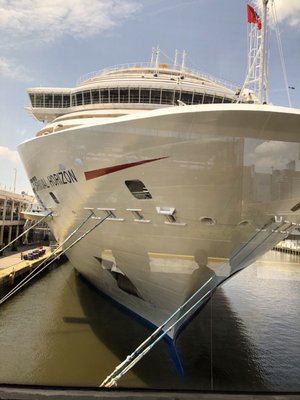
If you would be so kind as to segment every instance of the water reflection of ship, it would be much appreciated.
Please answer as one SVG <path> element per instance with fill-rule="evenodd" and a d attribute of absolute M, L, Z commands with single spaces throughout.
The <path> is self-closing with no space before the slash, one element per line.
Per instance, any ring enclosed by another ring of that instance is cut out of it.
<path fill-rule="evenodd" d="M 255 362 L 255 346 L 245 332 L 243 328 L 243 324 L 233 311 L 222 288 L 218 288 L 213 296 L 213 300 L 206 303 L 178 338 L 176 342 L 176 352 L 183 368 L 183 373 L 180 373 L 171 345 L 165 341 L 159 343 L 133 370 L 136 375 L 148 388 L 203 390 L 253 390 L 264 390 L 265 388 L 261 373 Z M 137 320 L 117 304 L 111 302 L 109 298 L 95 290 L 86 280 L 79 277 L 76 280 L 77 293 L 86 317 L 81 321 L 89 324 L 99 340 L 103 343 L 122 361 L 151 333 L 151 328 L 147 328 L 144 323 Z M 118 387 L 138 387 L 139 384 L 125 377 L 118 383 Z M 67 316 L 64 321 L 79 323 L 78 319 Z M 108 365 L 107 375 L 111 372 L 111 366 Z"/>

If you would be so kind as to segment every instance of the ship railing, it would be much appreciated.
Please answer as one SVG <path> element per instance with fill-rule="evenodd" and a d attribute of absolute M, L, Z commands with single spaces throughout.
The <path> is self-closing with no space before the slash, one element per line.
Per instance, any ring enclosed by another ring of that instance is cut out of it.
<path fill-rule="evenodd" d="M 83 82 L 87 81 L 92 80 L 96 77 L 114 72 L 119 70 L 119 71 L 137 68 L 138 69 L 147 69 L 155 71 L 157 70 L 156 66 L 148 62 L 143 62 L 139 63 L 130 63 L 117 65 L 107 68 L 100 70 L 94 71 L 84 75 L 76 82 L 76 86 L 80 86 Z M 158 68 L 159 69 L 167 69 L 171 71 L 175 71 L 179 73 L 185 74 L 189 74 L 193 75 L 198 78 L 206 80 L 211 81 L 222 86 L 224 86 L 232 90 L 236 90 L 241 87 L 228 81 L 214 76 L 209 74 L 201 73 L 194 69 L 186 68 L 182 71 L 181 66 L 177 65 L 168 66 L 162 63 L 163 67 L 160 67 L 161 63 Z"/>

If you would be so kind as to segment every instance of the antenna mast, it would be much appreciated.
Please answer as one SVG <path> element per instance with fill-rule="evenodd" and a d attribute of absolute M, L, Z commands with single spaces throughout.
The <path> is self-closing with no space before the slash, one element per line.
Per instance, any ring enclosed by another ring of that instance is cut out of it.
<path fill-rule="evenodd" d="M 154 57 L 155 49 L 156 48 L 152 47 L 152 53 L 151 57 L 150 66 L 153 67 L 154 65 Z"/>
<path fill-rule="evenodd" d="M 240 94 L 240 98 L 245 93 L 245 89 L 249 89 L 249 93 L 253 93 L 260 103 L 268 102 L 268 96 L 267 91 L 268 87 L 267 76 L 266 51 L 267 16 L 267 5 L 269 0 L 263 0 L 263 8 L 262 21 L 252 6 L 247 5 L 247 12 L 248 22 L 250 26 L 248 35 L 249 39 L 248 65 L 247 74 L 242 88 Z"/>
<path fill-rule="evenodd" d="M 178 55 L 178 51 L 176 48 L 175 52 L 174 61 L 174 65 L 173 66 L 175 70 L 177 66 Z"/>
<path fill-rule="evenodd" d="M 185 69 L 186 53 L 186 52 L 184 49 L 182 53 L 182 58 L 181 71 L 184 71 Z"/>
<path fill-rule="evenodd" d="M 159 64 L 159 54 L 160 52 L 159 45 L 157 45 L 156 52 L 155 66 L 156 70 L 158 70 Z"/>
<path fill-rule="evenodd" d="M 260 76 L 259 79 L 259 99 L 261 103 L 266 102 L 267 102 L 268 98 L 267 90 L 268 86 L 267 77 L 266 54 L 266 39 L 267 17 L 267 8 L 268 0 L 263 0 L 263 20 L 262 25 L 261 50 L 260 48 L 261 54 Z"/>

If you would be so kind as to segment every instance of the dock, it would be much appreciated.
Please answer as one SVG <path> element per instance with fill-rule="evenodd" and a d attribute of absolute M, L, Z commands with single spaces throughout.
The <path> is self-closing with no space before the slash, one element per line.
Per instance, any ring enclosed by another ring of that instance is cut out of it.
<path fill-rule="evenodd" d="M 22 216 L 22 212 L 30 206 L 34 199 L 34 197 L 24 193 L 20 194 L 13 192 L 4 190 L 0 190 L 0 249 L 10 242 L 22 232 L 26 221 Z M 40 232 L 41 235 L 43 232 Z"/>
<path fill-rule="evenodd" d="M 130 399 L 137 400 L 256 400 L 299 400 L 300 393 L 284 393 L 280 392 L 276 393 L 252 392 L 247 393 L 209 392 L 194 391 L 162 390 L 144 390 L 140 389 L 114 390 L 101 390 L 86 388 L 66 388 L 58 387 L 58 388 L 18 386 L 10 386 L 0 385 L 0 398 L 4 400 L 37 400 L 72 400 L 76 399 L 81 400 L 126 400 Z"/>
<path fill-rule="evenodd" d="M 287 240 L 282 241 L 276 245 L 273 249 L 274 250 L 290 254 L 296 255 L 300 255 L 300 241 L 298 240 L 291 240 L 285 239 Z"/>
<path fill-rule="evenodd" d="M 9 254 L 10 255 L 0 257 L 0 287 L 12 286 L 18 278 L 22 278 L 24 277 L 43 263 L 46 259 L 49 261 L 58 255 L 59 253 L 54 253 L 52 246 L 43 246 L 43 254 L 32 259 L 24 259 L 24 257 L 27 258 L 29 253 L 33 253 L 34 249 L 29 249 L 25 251 L 13 253 Z"/>

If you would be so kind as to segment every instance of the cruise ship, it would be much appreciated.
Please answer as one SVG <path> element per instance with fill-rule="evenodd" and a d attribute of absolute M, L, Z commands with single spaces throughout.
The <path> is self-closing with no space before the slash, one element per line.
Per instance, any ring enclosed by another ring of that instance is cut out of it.
<path fill-rule="evenodd" d="M 180 64 L 176 53 L 172 64 L 159 63 L 159 48 L 153 50 L 151 62 L 117 66 L 87 75 L 72 88 L 39 87 L 28 89 L 30 101 L 27 111 L 46 124 L 33 138 L 19 145 L 18 149 L 43 215 L 51 212 L 48 223 L 57 241 L 67 248 L 69 240 L 77 242 L 67 250 L 67 255 L 74 268 L 102 292 L 153 326 L 160 326 L 177 310 L 172 328 L 168 330 L 169 337 L 175 338 L 180 329 L 208 298 L 216 287 L 237 272 L 248 266 L 288 235 L 300 221 L 300 110 L 269 105 L 263 95 L 265 86 L 264 75 L 250 78 L 259 69 L 252 67 L 261 57 L 254 57 L 249 67 L 248 81 L 239 89 L 187 67 L 184 52 Z M 261 44 L 260 51 L 264 52 L 264 30 L 248 18 L 253 34 Z M 255 81 L 261 90 L 248 89 Z"/>

